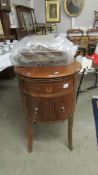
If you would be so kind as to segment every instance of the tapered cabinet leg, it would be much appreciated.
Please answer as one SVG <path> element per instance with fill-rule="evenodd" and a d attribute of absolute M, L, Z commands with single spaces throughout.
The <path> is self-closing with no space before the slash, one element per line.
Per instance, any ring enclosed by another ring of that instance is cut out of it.
<path fill-rule="evenodd" d="M 68 121 L 68 145 L 70 150 L 73 150 L 72 135 L 73 123 L 73 116 L 69 118 Z"/>
<path fill-rule="evenodd" d="M 32 148 L 33 136 L 33 130 L 32 121 L 28 120 L 28 152 L 31 153 L 32 152 Z"/>

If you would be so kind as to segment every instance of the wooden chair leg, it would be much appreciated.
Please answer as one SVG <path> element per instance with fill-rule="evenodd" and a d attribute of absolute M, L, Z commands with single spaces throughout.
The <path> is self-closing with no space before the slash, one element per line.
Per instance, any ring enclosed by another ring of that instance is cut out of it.
<path fill-rule="evenodd" d="M 70 150 L 72 151 L 73 149 L 72 139 L 72 135 L 73 121 L 73 116 L 69 118 L 68 121 L 68 145 Z"/>
<path fill-rule="evenodd" d="M 28 152 L 31 153 L 32 152 L 32 148 L 33 136 L 33 132 L 32 121 L 28 120 Z"/>

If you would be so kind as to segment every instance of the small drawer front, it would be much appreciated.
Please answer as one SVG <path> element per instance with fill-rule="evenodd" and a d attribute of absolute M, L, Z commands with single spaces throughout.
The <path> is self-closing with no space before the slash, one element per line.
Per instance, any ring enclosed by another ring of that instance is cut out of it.
<path fill-rule="evenodd" d="M 23 89 L 26 91 L 30 91 L 28 92 L 36 94 L 42 94 L 46 95 L 51 94 L 62 93 L 60 92 L 64 93 L 63 92 L 67 93 L 73 90 L 73 78 L 70 79 L 57 81 L 51 82 L 34 82 L 31 80 L 22 80 Z"/>
<path fill-rule="evenodd" d="M 67 95 L 57 98 L 52 99 L 51 102 L 51 120 L 63 120 L 71 116 L 74 111 L 75 105 L 74 100 L 75 102 L 74 97 L 74 95 L 72 94 L 68 94 L 70 95 Z"/>
<path fill-rule="evenodd" d="M 31 96 L 28 95 L 24 98 L 26 98 L 26 103 L 27 113 L 27 117 L 33 121 L 45 121 L 49 120 L 49 99 L 39 98 L 35 98 Z"/>

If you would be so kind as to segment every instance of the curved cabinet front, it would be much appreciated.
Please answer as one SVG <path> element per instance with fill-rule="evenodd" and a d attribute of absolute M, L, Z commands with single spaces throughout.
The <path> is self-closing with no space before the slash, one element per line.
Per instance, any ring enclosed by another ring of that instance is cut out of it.
<path fill-rule="evenodd" d="M 20 85 L 21 89 L 22 95 L 26 109 L 27 113 L 27 118 L 35 122 L 36 121 L 56 121 L 63 120 L 69 117 L 74 113 L 75 99 L 75 88 L 74 83 L 75 81 L 74 76 L 69 77 L 65 78 L 67 77 L 45 80 L 47 79 L 40 79 L 26 78 L 19 76 Z"/>

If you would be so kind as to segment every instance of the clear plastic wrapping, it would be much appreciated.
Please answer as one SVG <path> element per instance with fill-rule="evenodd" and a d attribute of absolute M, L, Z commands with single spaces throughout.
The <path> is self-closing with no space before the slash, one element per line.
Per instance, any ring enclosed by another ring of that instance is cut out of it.
<path fill-rule="evenodd" d="M 71 42 L 68 40 L 64 34 L 60 34 L 56 37 L 45 35 L 29 36 L 24 38 L 20 41 L 15 44 L 12 51 L 11 58 L 11 62 L 16 66 L 24 66 L 28 67 L 39 66 L 56 66 L 67 65 L 72 63 L 74 59 L 74 56 L 77 50 L 77 46 L 76 46 Z"/>

